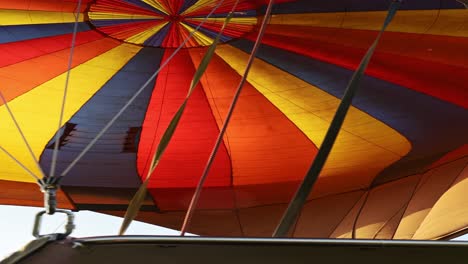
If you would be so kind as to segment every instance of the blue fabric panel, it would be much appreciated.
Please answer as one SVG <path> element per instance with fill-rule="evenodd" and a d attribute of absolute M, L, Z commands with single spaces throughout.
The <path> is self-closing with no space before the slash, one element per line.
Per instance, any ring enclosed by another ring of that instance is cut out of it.
<path fill-rule="evenodd" d="M 159 14 L 163 14 L 164 16 L 164 13 L 155 8 L 150 5 L 146 3 L 141 0 L 123 0 L 123 1 L 136 6 L 155 12 Z"/>
<path fill-rule="evenodd" d="M 255 10 L 248 10 L 244 11 L 239 11 L 234 13 L 233 17 L 256 17 L 257 15 L 257 11 Z M 216 18 L 224 18 L 228 16 L 228 13 L 222 13 L 220 14 L 213 14 L 209 17 Z M 203 18 L 206 16 L 187 16 L 190 18 Z"/>
<path fill-rule="evenodd" d="M 68 122 L 76 125 L 75 129 L 66 137 L 66 141 L 60 149 L 56 172 L 61 173 L 98 132 L 122 107 L 159 67 L 164 51 L 164 49 L 144 48 L 133 58 L 90 99 Z M 108 131 L 68 174 L 61 183 L 65 186 L 114 187 L 137 188 L 141 183 L 136 166 L 136 153 L 123 152 L 125 142 L 131 127 L 141 127 L 143 122 L 155 82 L 153 81 L 146 88 Z M 41 164 L 46 172 L 49 171 L 52 153 L 52 149 L 46 148 L 41 157 Z M 52 138 L 48 145 L 53 144 L 55 138 Z"/>
<path fill-rule="evenodd" d="M 420 172 L 423 168 L 439 158 L 446 153 L 459 147 L 466 143 L 466 135 L 468 135 L 468 111 L 463 108 L 416 91 L 372 77 L 366 76 L 363 80 L 360 88 L 353 102 L 354 106 L 385 123 L 405 136 L 412 143 L 412 151 L 402 159 L 382 172 L 376 180 L 376 183 L 382 183 L 397 177 L 401 177 Z M 266 45 L 262 45 L 257 57 L 337 97 L 341 98 L 353 72 L 349 70 L 330 64 Z M 250 52 L 254 42 L 242 39 L 231 42 L 232 45 L 246 52 Z"/>
<path fill-rule="evenodd" d="M 131 23 L 140 22 L 144 22 L 159 21 L 161 20 L 151 19 L 109 19 L 107 20 L 93 20 L 92 23 L 94 25 L 97 27 L 111 26 L 115 25 Z"/>
<path fill-rule="evenodd" d="M 60 35 L 73 33 L 74 23 L 64 23 L 60 24 L 53 24 L 31 25 L 0 26 L 0 44 L 21 41 L 33 39 L 38 38 L 48 37 Z M 81 32 L 91 30 L 91 29 L 87 23 L 78 23 L 78 32 Z"/>
<path fill-rule="evenodd" d="M 276 4 L 274 7 L 273 13 L 278 14 L 299 13 L 322 12 L 341 12 L 348 11 L 346 12 L 361 11 L 381 11 L 386 10 L 390 7 L 391 0 L 332 0 L 322 1 L 298 0 L 298 1 Z M 404 0 L 400 9 L 403 10 L 443 9 L 457 9 L 464 8 L 463 5 L 455 0 Z M 265 7 L 259 10 L 263 14 L 265 11 Z"/>
<path fill-rule="evenodd" d="M 184 2 L 180 10 L 179 9 L 179 13 L 181 13 L 188 9 L 191 6 L 197 2 L 199 0 L 184 0 Z"/>
<path fill-rule="evenodd" d="M 170 27 L 170 23 L 169 23 L 166 25 L 160 30 L 155 34 L 149 38 L 144 42 L 144 45 L 150 46 L 157 47 L 161 46 L 163 42 L 169 31 Z"/>

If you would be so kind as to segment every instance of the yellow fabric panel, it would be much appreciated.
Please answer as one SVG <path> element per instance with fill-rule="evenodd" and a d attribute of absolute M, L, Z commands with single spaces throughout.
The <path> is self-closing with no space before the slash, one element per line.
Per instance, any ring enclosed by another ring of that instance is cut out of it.
<path fill-rule="evenodd" d="M 57 125 L 66 75 L 65 73 L 40 85 L 31 91 L 12 100 L 9 104 L 19 123 L 35 154 L 38 158 L 48 142 L 54 135 L 57 130 Z M 72 69 L 70 77 L 69 90 L 64 117 L 64 123 L 68 120 L 117 72 L 142 48 L 129 44 L 123 44 L 95 58 Z M 0 108 L 0 129 L 2 133 L 0 144 L 25 165 L 34 172 L 39 174 L 22 141 L 3 104 Z M 31 182 L 34 180 L 14 163 L 2 152 L 0 156 L 0 180 Z"/>
<path fill-rule="evenodd" d="M 440 10 L 439 17 L 434 25 L 426 32 L 427 34 L 442 35 L 459 36 L 464 37 L 468 37 L 468 9 L 447 9 L 445 10 Z"/>
<path fill-rule="evenodd" d="M 439 10 L 417 10 L 415 11 L 399 11 L 386 31 L 417 33 L 424 33 L 427 31 L 437 18 Z M 342 27 L 352 29 L 379 30 L 386 17 L 387 11 L 376 11 L 374 12 L 347 12 Z"/>
<path fill-rule="evenodd" d="M 407 208 L 399 226 L 395 234 L 395 239 L 412 239 L 416 231 L 427 216 L 438 199 L 443 195 L 445 191 L 449 189 L 451 185 L 459 174 L 466 161 L 462 160 L 458 160 L 430 170 L 422 175 L 421 180 L 413 197 Z"/>
<path fill-rule="evenodd" d="M 353 107 L 351 108 L 321 176 L 322 177 L 339 177 L 335 179 L 341 184 L 348 182 L 348 186 L 343 187 L 339 192 L 367 187 L 376 174 L 408 153 L 411 148 L 410 142 L 403 136 L 393 129 L 359 109 Z M 340 100 L 316 87 L 301 80 L 296 77 L 260 60 L 256 60 L 248 76 L 248 81 L 293 122 L 313 142 L 318 146 L 321 144 L 335 112 Z M 240 74 L 243 74 L 248 56 L 245 52 L 228 45 L 219 46 L 216 53 Z M 233 184 L 246 184 L 235 179 Z"/>
<path fill-rule="evenodd" d="M 197 42 L 199 44 L 205 46 L 211 45 L 213 42 L 215 40 L 207 36 L 201 32 L 200 31 L 196 31 L 193 35 L 193 37 Z M 189 32 L 193 32 L 195 29 L 192 27 L 184 23 L 179 23 Z"/>
<path fill-rule="evenodd" d="M 143 0 L 143 2 L 144 2 L 155 8 L 160 11 L 166 14 L 169 14 L 168 10 L 166 10 L 166 7 L 157 0 Z"/>
<path fill-rule="evenodd" d="M 311 26 L 324 27 L 341 27 L 344 17 L 346 13 L 344 12 L 336 12 L 334 13 L 311 13 L 289 14 L 275 14 L 271 16 L 270 24 L 293 25 Z"/>
<path fill-rule="evenodd" d="M 468 226 L 468 197 L 467 193 L 468 189 L 468 157 L 464 157 L 459 164 L 459 171 L 460 173 L 455 182 L 439 199 L 428 214 L 415 233 L 412 239 L 440 239 L 464 229 Z"/>
<path fill-rule="evenodd" d="M 166 22 L 156 26 L 139 33 L 133 36 L 126 39 L 125 41 L 137 44 L 144 44 L 145 41 L 149 38 L 155 34 L 159 31 L 166 25 L 169 23 L 167 22 Z"/>
<path fill-rule="evenodd" d="M 402 10 L 398 12 L 392 22 L 386 31 L 413 33 L 443 35 L 468 37 L 468 9 L 448 9 L 446 10 Z M 367 30 L 379 30 L 386 16 L 387 11 L 374 11 L 370 12 L 352 12 L 320 13 L 292 14 L 276 15 L 272 17 L 270 24 L 299 25 L 305 26 L 328 27 Z"/>
<path fill-rule="evenodd" d="M 232 17 L 229 23 L 236 24 L 254 25 L 257 24 L 257 18 L 255 17 Z M 226 19 L 221 17 L 222 18 L 208 18 L 206 23 L 204 24 L 214 23 L 212 22 L 217 22 L 222 25 Z M 205 18 L 190 18 L 190 20 L 197 21 L 201 22 L 205 20 Z"/>
<path fill-rule="evenodd" d="M 13 10 L 0 10 L 0 26 L 19 25 L 38 24 L 61 23 L 71 23 L 75 21 L 75 17 L 73 13 L 54 12 L 42 11 Z M 83 14 L 80 14 L 79 18 L 79 22 L 83 22 L 84 20 Z"/>
<path fill-rule="evenodd" d="M 182 14 L 183 15 L 188 13 L 193 12 L 200 8 L 206 8 L 209 6 L 215 7 L 217 1 L 220 1 L 218 0 L 198 0 L 197 2 L 185 10 Z"/>
<path fill-rule="evenodd" d="M 139 19 L 161 19 L 163 18 L 159 16 L 139 15 L 131 14 L 115 13 L 95 12 L 89 12 L 88 15 L 91 20 L 101 20 L 122 19 L 134 20 Z"/>

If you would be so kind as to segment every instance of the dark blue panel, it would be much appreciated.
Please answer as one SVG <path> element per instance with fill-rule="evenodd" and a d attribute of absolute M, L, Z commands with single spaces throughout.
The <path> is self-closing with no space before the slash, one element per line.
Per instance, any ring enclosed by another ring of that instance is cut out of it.
<path fill-rule="evenodd" d="M 351 12 L 356 11 L 380 11 L 387 10 L 392 0 L 331 0 L 323 1 L 301 0 L 285 3 L 275 5 L 273 13 L 278 14 L 299 13 L 322 12 L 342 12 L 347 11 Z M 455 0 L 404 0 L 401 6 L 401 10 L 416 10 L 439 9 L 456 9 L 465 8 L 462 4 Z M 265 11 L 265 7 L 261 9 L 262 15 Z"/>
<path fill-rule="evenodd" d="M 135 131 L 142 126 L 154 85 L 154 80 L 148 86 L 108 131 L 71 171 L 64 179 L 62 183 L 66 186 L 119 187 L 137 188 L 141 183 L 136 166 L 136 152 L 130 153 L 124 150 L 130 136 L 136 137 Z M 74 130 L 66 135 L 59 152 L 59 159 L 57 165 L 57 173 L 62 172 L 78 154 L 92 139 L 98 132 L 122 107 L 159 67 L 164 51 L 163 49 L 149 48 L 144 48 L 133 58 L 90 99 L 68 122 L 75 124 Z M 42 154 L 41 164 L 47 173 L 49 170 L 52 153 L 52 149 L 46 148 Z M 53 137 L 48 145 L 52 145 L 54 141 Z"/>
<path fill-rule="evenodd" d="M 142 8 L 147 9 L 147 10 L 155 12 L 159 14 L 165 15 L 165 14 L 157 9 L 146 3 L 141 0 L 125 0 L 123 1 Z"/>
<path fill-rule="evenodd" d="M 144 45 L 150 46 L 157 47 L 161 46 L 165 38 L 169 31 L 171 24 L 169 23 L 166 25 L 160 30 L 159 31 L 144 42 Z"/>
<path fill-rule="evenodd" d="M 60 35 L 73 33 L 74 23 L 63 23 L 61 24 L 54 24 L 32 25 L 0 26 L 0 44 L 5 43 L 21 41 L 33 39 L 38 38 L 48 37 Z M 87 23 L 78 23 L 78 32 L 86 31 L 91 29 Z"/>
<path fill-rule="evenodd" d="M 376 182 L 380 183 L 395 177 L 410 175 L 420 171 L 425 167 L 446 153 L 466 143 L 466 135 L 468 135 L 468 111 L 463 108 L 427 95 L 375 78 L 367 76 L 363 79 L 361 87 L 353 102 L 354 106 L 368 113 L 403 134 L 412 143 L 412 151 L 400 161 L 386 169 L 378 178 Z M 346 69 L 297 54 L 269 46 L 263 45 L 258 53 L 257 57 L 302 79 L 337 97 L 341 98 L 353 72 Z M 251 50 L 253 42 L 246 40 L 236 40 L 230 44 L 247 52 Z"/>
<path fill-rule="evenodd" d="M 179 12 L 180 13 L 182 13 L 195 3 L 199 0 L 184 0 L 184 2 Z"/>
<path fill-rule="evenodd" d="M 255 10 L 248 10 L 244 11 L 238 11 L 234 13 L 233 17 L 256 17 L 257 15 L 257 11 Z M 222 13 L 220 14 L 213 14 L 209 17 L 216 18 L 224 18 L 228 16 L 228 13 Z M 206 17 L 201 15 L 199 16 L 187 16 L 190 18 L 202 18 Z"/>
<path fill-rule="evenodd" d="M 144 22 L 157 21 L 161 21 L 152 18 L 150 19 L 112 19 L 104 20 L 106 19 L 100 20 L 93 20 L 92 23 L 94 25 L 97 27 L 111 26 L 116 25 L 123 24 L 127 24 L 127 23 L 131 25 L 132 23 L 139 22 Z"/>

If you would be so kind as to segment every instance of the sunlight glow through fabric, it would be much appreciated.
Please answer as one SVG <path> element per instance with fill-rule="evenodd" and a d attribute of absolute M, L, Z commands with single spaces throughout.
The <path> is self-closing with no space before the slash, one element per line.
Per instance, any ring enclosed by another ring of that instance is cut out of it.
<path fill-rule="evenodd" d="M 468 125 L 468 10 L 457 0 L 406 0 L 382 37 L 332 151 L 291 235 L 296 237 L 351 238 L 390 239 L 445 239 L 468 231 L 468 142 Z M 221 236 L 270 236 L 316 154 L 351 76 L 382 25 L 391 0 L 276 0 L 264 38 L 204 187 L 189 232 L 202 235 Z M 105 125 L 156 71 L 220 0 L 82 0 L 63 125 L 57 129 L 73 30 L 77 0 L 0 0 L 0 89 L 44 170 L 49 172 L 56 134 L 59 139 L 57 174 L 61 173 Z M 225 0 L 201 28 L 64 178 L 59 197 L 59 207 L 77 210 L 90 210 L 122 216 L 148 169 L 158 142 L 186 94 L 196 69 L 235 0 Z M 241 0 L 208 68 L 188 103 L 180 124 L 149 183 L 149 194 L 137 219 L 179 230 L 188 205 L 215 141 L 248 59 L 265 11 L 266 0 Z M 4 153 L 0 151 L 0 204 L 42 206 L 42 196 L 34 180 Z M 38 176 L 38 170 L 4 105 L 0 102 L 0 145 Z"/>

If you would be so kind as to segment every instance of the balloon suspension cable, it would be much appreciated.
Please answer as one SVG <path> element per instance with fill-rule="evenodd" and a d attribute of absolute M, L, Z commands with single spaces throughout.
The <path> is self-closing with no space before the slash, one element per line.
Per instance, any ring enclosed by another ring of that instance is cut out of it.
<path fill-rule="evenodd" d="M 55 141 L 50 170 L 49 177 L 47 178 L 51 178 L 55 177 L 56 163 L 57 163 L 59 147 L 60 143 L 60 134 L 59 132 L 61 129 L 64 116 L 66 101 L 68 93 L 69 84 L 71 71 L 73 60 L 74 52 L 76 44 L 76 39 L 78 28 L 78 23 L 80 15 L 82 0 L 78 0 L 77 6 L 74 15 L 75 15 L 75 19 L 73 32 L 70 51 L 67 71 L 64 88 L 64 90 L 61 107 L 57 133 L 56 133 L 55 137 Z"/>
<path fill-rule="evenodd" d="M 62 177 L 68 174 L 68 173 L 94 145 L 125 111 L 135 100 L 148 86 L 156 77 L 160 71 L 164 69 L 175 56 L 192 38 L 194 34 L 198 32 L 198 31 L 213 14 L 224 2 L 226 0 L 221 0 L 211 11 L 195 29 L 191 32 L 177 48 L 159 67 L 156 71 L 135 93 L 125 104 L 99 132 L 78 155 L 68 166 L 60 175 Z"/>
<path fill-rule="evenodd" d="M 5 106 L 5 107 L 14 123 L 22 139 L 28 150 L 30 155 L 34 161 L 37 168 L 41 175 L 41 179 L 45 177 L 45 174 L 40 165 L 31 147 L 13 113 L 13 112 L 9 106 L 7 101 L 2 92 L 0 90 L 0 98 Z M 33 177 L 42 185 L 43 181 L 33 174 Z M 4 152 L 7 151 L 2 148 Z M 24 166 L 22 163 L 20 166 Z M 28 173 L 31 174 L 29 171 L 28 169 Z"/>
<path fill-rule="evenodd" d="M 312 164 L 299 187 L 290 202 L 272 236 L 275 237 L 286 237 L 290 232 L 292 227 L 296 223 L 300 213 L 310 194 L 323 168 L 332 149 L 336 139 L 340 131 L 355 94 L 360 86 L 360 82 L 379 42 L 381 37 L 400 7 L 402 0 L 393 0 L 383 25 L 378 35 L 371 46 L 366 53 L 357 69 L 350 80 L 340 103 L 331 122 L 322 144 Z"/>
<path fill-rule="evenodd" d="M 458 2 L 462 4 L 462 6 L 463 4 L 465 8 L 468 9 L 468 0 L 455 0 Z"/>
<path fill-rule="evenodd" d="M 274 0 L 270 0 L 261 25 L 256 41 L 252 50 L 245 69 L 244 73 L 235 93 L 224 122 L 217 139 L 203 172 L 189 206 L 181 229 L 181 236 L 184 236 L 187 230 L 190 225 L 194 212 L 199 200 L 204 183 L 205 182 L 218 150 L 221 144 L 228 125 L 230 121 L 236 105 L 241 93 L 242 89 L 244 85 L 247 80 L 248 75 L 262 41 L 267 25 L 271 16 L 272 10 L 274 4 Z"/>

